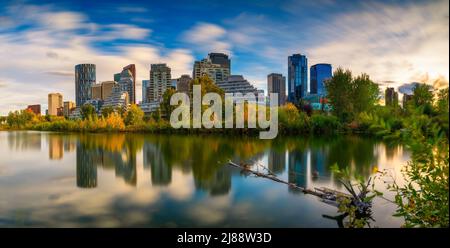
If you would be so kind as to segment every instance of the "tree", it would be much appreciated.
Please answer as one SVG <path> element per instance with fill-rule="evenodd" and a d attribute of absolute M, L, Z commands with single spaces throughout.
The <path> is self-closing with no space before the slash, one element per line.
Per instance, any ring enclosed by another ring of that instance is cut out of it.
<path fill-rule="evenodd" d="M 433 101 L 433 97 L 432 88 L 430 85 L 424 84 L 419 84 L 414 88 L 412 100 L 416 108 L 417 107 L 428 105 L 431 105 Z"/>
<path fill-rule="evenodd" d="M 201 96 L 203 97 L 206 93 L 213 92 L 219 94 L 223 101 L 225 92 L 219 87 L 215 84 L 213 80 L 206 75 L 203 76 L 190 81 L 189 92 L 190 90 L 190 96 L 192 100 L 192 95 L 193 85 L 200 85 L 201 87 Z"/>
<path fill-rule="evenodd" d="M 362 74 L 352 79 L 352 73 L 348 70 L 344 71 L 342 68 L 338 68 L 334 73 L 333 77 L 325 83 L 327 89 L 328 95 L 327 97 L 330 103 L 333 107 L 333 113 L 344 122 L 349 122 L 357 115 L 362 112 L 371 110 L 377 102 L 379 94 L 379 86 L 372 81 L 367 74 Z"/>
<path fill-rule="evenodd" d="M 438 97 L 436 105 L 437 111 L 440 113 L 449 113 L 449 87 L 447 87 L 447 88 L 439 90 L 437 97 Z"/>
<path fill-rule="evenodd" d="M 81 108 L 81 113 L 82 119 L 87 119 L 96 117 L 96 111 L 94 106 L 90 104 L 84 104 Z"/>
<path fill-rule="evenodd" d="M 19 111 L 9 112 L 8 116 L 6 117 L 6 121 L 9 126 L 19 128 L 24 126 L 33 121 L 34 118 L 35 120 L 35 115 L 32 111 L 28 110 L 23 110 Z"/>
<path fill-rule="evenodd" d="M 102 116 L 106 118 L 107 117 L 113 113 L 115 112 L 113 107 L 109 106 L 102 108 L 101 112 Z"/>
<path fill-rule="evenodd" d="M 144 113 L 136 104 L 132 104 L 129 108 L 125 114 L 125 120 L 124 120 L 126 125 L 135 125 L 139 124 L 143 122 Z"/>
<path fill-rule="evenodd" d="M 353 110 L 353 106 L 351 101 L 352 83 L 352 74 L 350 70 L 343 70 L 342 68 L 338 68 L 334 73 L 333 77 L 329 80 L 325 84 L 327 91 L 327 96 L 330 103 L 333 107 L 333 113 L 343 121 L 348 121 L 351 114 Z"/>
<path fill-rule="evenodd" d="M 161 103 L 161 110 L 164 114 L 165 112 L 166 119 L 169 119 L 172 112 L 176 107 L 177 106 L 174 106 L 170 105 L 170 100 L 173 94 L 177 93 L 176 92 L 174 89 L 170 88 L 164 92 L 162 99 L 163 98 L 162 102 Z"/>
<path fill-rule="evenodd" d="M 353 107 L 354 112 L 357 114 L 361 113 L 361 112 L 370 110 L 377 102 L 379 94 L 379 89 L 378 85 L 371 81 L 367 74 L 362 74 L 353 80 L 352 81 L 352 87 L 351 96 Z"/>

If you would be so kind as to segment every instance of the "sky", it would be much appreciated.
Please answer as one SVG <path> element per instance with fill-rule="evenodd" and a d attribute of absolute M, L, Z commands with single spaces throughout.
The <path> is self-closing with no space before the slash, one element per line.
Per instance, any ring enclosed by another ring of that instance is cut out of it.
<path fill-rule="evenodd" d="M 306 54 L 309 66 L 318 63 L 331 63 L 334 69 L 340 67 L 351 70 L 355 74 L 366 73 L 383 87 L 392 86 L 407 91 L 412 82 L 424 82 L 439 88 L 449 86 L 449 0 L 409 1 L 294 0 L 268 1 L 260 0 L 234 1 L 203 0 L 139 1 L 93 1 L 89 0 L 67 1 L 19 1 L 1 0 L 0 14 L 0 115 L 6 115 L 9 111 L 26 108 L 27 104 L 42 104 L 43 113 L 47 107 L 47 95 L 51 92 L 62 92 L 65 101 L 75 99 L 74 65 L 82 63 L 96 63 L 98 82 L 112 80 L 114 73 L 120 72 L 123 67 L 132 63 L 136 64 L 137 74 L 136 98 L 141 100 L 141 81 L 149 78 L 150 63 L 167 63 L 172 70 L 172 77 L 176 78 L 183 74 L 191 74 L 194 61 L 206 57 L 209 52 L 224 52 L 230 55 L 232 74 L 242 75 L 258 88 L 267 90 L 267 75 L 274 72 L 287 75 L 287 57 L 294 53 Z"/>

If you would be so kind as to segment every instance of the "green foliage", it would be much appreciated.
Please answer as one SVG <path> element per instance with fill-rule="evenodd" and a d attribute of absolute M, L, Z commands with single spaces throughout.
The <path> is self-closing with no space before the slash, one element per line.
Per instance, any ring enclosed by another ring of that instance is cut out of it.
<path fill-rule="evenodd" d="M 343 214 L 348 218 L 344 226 L 348 228 L 362 228 L 367 226 L 370 227 L 370 220 L 372 220 L 372 200 L 381 193 L 374 190 L 374 184 L 372 178 L 370 178 L 366 181 L 360 174 L 351 173 L 348 166 L 343 170 L 335 163 L 331 168 L 331 170 L 336 176 L 340 182 L 345 188 L 350 195 L 350 197 L 344 196 L 338 196 L 338 212 Z"/>
<path fill-rule="evenodd" d="M 341 125 L 337 117 L 336 116 L 319 114 L 316 114 L 312 115 L 311 120 L 312 129 L 314 133 L 319 134 L 334 133 L 339 131 L 341 127 Z"/>
<path fill-rule="evenodd" d="M 414 88 L 413 95 L 413 99 L 412 97 L 413 102 L 416 107 L 428 105 L 431 105 L 433 101 L 433 97 L 432 88 L 430 85 L 424 84 L 419 84 Z"/>
<path fill-rule="evenodd" d="M 334 73 L 333 77 L 325 84 L 327 91 L 329 102 L 333 107 L 333 113 L 342 120 L 346 121 L 350 120 L 353 110 L 353 105 L 351 100 L 352 92 L 352 84 L 351 86 L 352 78 L 352 74 L 350 70 L 345 71 L 341 68 L 338 68 Z"/>
<path fill-rule="evenodd" d="M 326 84 L 329 101 L 333 108 L 333 112 L 342 122 L 350 122 L 361 112 L 371 110 L 377 102 L 379 93 L 378 85 L 371 81 L 367 74 L 362 74 L 352 79 L 352 73 L 348 70 L 344 71 L 342 68 L 338 68 L 334 73 L 333 77 Z"/>
<path fill-rule="evenodd" d="M 90 104 L 84 104 L 81 108 L 81 113 L 82 119 L 84 119 L 93 118 L 97 116 L 96 112 L 95 107 Z"/>
<path fill-rule="evenodd" d="M 110 106 L 109 106 L 102 108 L 101 113 L 102 116 L 106 118 L 107 117 L 113 113 L 115 112 L 114 108 Z"/>
<path fill-rule="evenodd" d="M 162 98 L 163 98 L 161 105 L 161 111 L 165 114 L 166 118 L 166 119 L 170 119 L 171 112 L 177 107 L 175 106 L 170 105 L 170 101 L 171 97 L 177 92 L 174 89 L 170 88 L 165 91 Z"/>
<path fill-rule="evenodd" d="M 35 119 L 36 121 L 36 116 L 32 111 L 26 110 L 22 110 L 18 111 L 10 112 L 6 118 L 7 125 L 11 128 L 26 128 L 28 124 L 31 124 Z"/>
<path fill-rule="evenodd" d="M 364 111 L 368 111 L 372 109 L 378 101 L 379 89 L 378 85 L 371 81 L 367 74 L 363 74 L 353 79 L 352 84 L 351 99 L 353 107 L 353 111 L 356 113 L 360 113 Z"/>
<path fill-rule="evenodd" d="M 310 131 L 310 118 L 307 114 L 303 112 L 298 110 L 296 106 L 290 103 L 289 103 L 279 108 L 278 114 L 279 122 L 279 126 L 280 132 L 297 133 L 305 133 Z"/>
<path fill-rule="evenodd" d="M 405 219 L 405 227 L 449 227 L 449 221 L 449 153 L 448 149 L 449 147 L 448 138 L 444 134 L 441 127 L 429 117 L 423 114 L 418 116 L 408 122 L 408 130 L 403 137 L 405 142 L 412 152 L 412 159 L 403 169 L 403 176 L 406 182 L 402 184 L 395 181 L 387 187 L 396 193 L 395 202 L 398 206 L 395 216 L 402 217 Z"/>
<path fill-rule="evenodd" d="M 129 107 L 129 108 L 125 114 L 125 118 L 124 121 L 126 125 L 137 125 L 142 124 L 144 115 L 144 113 L 137 105 L 133 104 Z"/>

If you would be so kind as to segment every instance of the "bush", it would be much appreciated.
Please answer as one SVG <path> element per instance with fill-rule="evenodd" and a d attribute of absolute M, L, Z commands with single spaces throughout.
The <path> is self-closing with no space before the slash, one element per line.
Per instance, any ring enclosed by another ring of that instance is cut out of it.
<path fill-rule="evenodd" d="M 309 116 L 305 113 L 299 111 L 293 104 L 289 103 L 279 108 L 279 128 L 280 132 L 301 133 L 305 133 L 309 132 L 311 127 L 310 124 L 310 120 Z"/>
<path fill-rule="evenodd" d="M 312 131 L 316 134 L 326 134 L 338 132 L 340 129 L 341 125 L 338 118 L 336 117 L 337 116 L 316 114 L 311 117 L 311 121 Z"/>

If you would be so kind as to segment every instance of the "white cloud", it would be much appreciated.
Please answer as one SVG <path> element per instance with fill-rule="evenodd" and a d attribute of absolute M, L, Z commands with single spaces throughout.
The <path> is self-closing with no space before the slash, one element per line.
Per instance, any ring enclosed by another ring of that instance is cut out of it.
<path fill-rule="evenodd" d="M 231 44 L 226 40 L 226 36 L 227 32 L 224 28 L 214 24 L 206 23 L 199 23 L 185 33 L 183 38 L 189 43 L 193 45 L 193 48 L 206 53 L 213 51 L 218 52 L 222 52 L 230 54 L 231 50 Z"/>
<path fill-rule="evenodd" d="M 426 73 L 432 78 L 437 78 L 441 76 L 448 78 L 449 57 L 441 54 L 448 54 L 449 40 L 448 23 L 448 2 L 434 2 L 417 6 L 413 5 L 404 7 L 379 4 L 370 5 L 363 11 L 347 14 L 337 15 L 328 26 L 324 25 L 317 30 L 329 39 L 310 48 L 310 63 L 323 62 L 329 62 L 336 66 L 341 66 L 352 69 L 355 73 L 367 72 L 373 79 L 381 81 L 391 80 L 403 83 L 420 80 L 420 75 Z"/>
<path fill-rule="evenodd" d="M 32 26 L 22 31 L 8 31 L 0 33 L 0 53 L 3 57 L 0 61 L 0 69 L 2 73 L 2 89 L 0 93 L 0 115 L 5 115 L 10 111 L 24 108 L 29 104 L 41 103 L 45 111 L 48 92 L 61 92 L 66 100 L 74 100 L 74 81 L 73 74 L 75 65 L 81 63 L 93 63 L 97 65 L 97 82 L 113 79 L 113 74 L 121 71 L 122 67 L 132 63 L 136 64 L 138 86 L 141 80 L 148 78 L 150 64 L 164 62 L 172 68 L 172 76 L 176 77 L 182 74 L 191 73 L 193 58 L 190 51 L 185 49 L 168 49 L 160 46 L 148 45 L 148 36 L 151 30 L 127 24 L 102 25 L 90 22 L 85 16 L 72 12 L 60 12 L 52 10 L 50 6 L 21 6 L 19 9 L 31 14 L 27 16 L 13 16 L 13 12 L 5 17 L 9 19 L 21 18 L 15 25 L 27 24 Z M 124 38 L 133 42 L 108 47 L 113 50 L 103 51 L 94 46 L 98 41 L 124 39 Z M 141 88 L 136 89 L 137 100 L 141 100 Z M 18 8 L 11 7 L 15 12 Z M 143 40 L 146 44 L 139 44 Z"/>
<path fill-rule="evenodd" d="M 84 15 L 78 13 L 72 12 L 61 12 L 53 13 L 49 12 L 45 13 L 45 12 L 39 16 L 39 20 L 45 27 L 46 28 L 58 30 L 70 30 L 82 28 L 84 23 L 85 19 Z"/>

